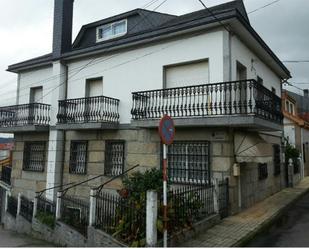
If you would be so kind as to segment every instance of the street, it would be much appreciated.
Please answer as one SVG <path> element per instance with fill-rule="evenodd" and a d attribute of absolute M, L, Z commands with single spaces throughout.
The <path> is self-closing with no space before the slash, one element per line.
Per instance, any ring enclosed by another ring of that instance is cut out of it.
<path fill-rule="evenodd" d="M 25 235 L 20 235 L 13 232 L 8 231 L 4 230 L 0 225 L 0 247 L 50 247 L 54 246 L 43 241 L 37 240 Z"/>
<path fill-rule="evenodd" d="M 268 229 L 259 235 L 252 241 L 246 247 L 309 247 L 309 238 L 308 234 L 309 226 L 309 192 L 300 200 L 291 207 L 277 222 Z"/>

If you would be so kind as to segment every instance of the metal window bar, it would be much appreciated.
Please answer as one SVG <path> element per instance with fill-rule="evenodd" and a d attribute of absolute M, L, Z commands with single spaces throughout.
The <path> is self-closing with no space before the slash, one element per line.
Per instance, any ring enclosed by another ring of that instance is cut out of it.
<path fill-rule="evenodd" d="M 104 171 L 106 176 L 117 176 L 122 174 L 124 170 L 125 150 L 125 141 L 114 141 L 108 140 L 110 141 L 106 141 L 105 154 L 105 164 Z"/>
<path fill-rule="evenodd" d="M 18 105 L 3 107 L 0 108 L 0 128 L 11 127 L 16 127 L 29 125 L 33 125 L 48 126 L 50 121 L 50 105 L 39 103 L 32 103 L 28 104 Z"/>
<path fill-rule="evenodd" d="M 274 154 L 273 158 L 274 170 L 274 174 L 275 176 L 280 175 L 281 171 L 281 166 L 280 149 L 280 145 L 276 145 L 278 144 L 274 145 L 273 146 L 273 156 Z"/>
<path fill-rule="evenodd" d="M 11 185 L 11 174 L 12 168 L 8 166 L 2 166 L 1 176 L 1 180 L 6 183 L 6 184 Z"/>
<path fill-rule="evenodd" d="M 61 198 L 61 221 L 70 226 L 74 228 L 80 233 L 85 236 L 87 236 L 87 228 L 89 224 L 89 201 L 87 200 L 80 199 L 74 196 L 62 195 Z"/>
<path fill-rule="evenodd" d="M 268 167 L 267 163 L 259 163 L 258 166 L 258 172 L 259 180 L 262 180 L 267 179 L 268 175 Z"/>
<path fill-rule="evenodd" d="M 33 212 L 33 201 L 31 201 L 26 198 L 22 196 L 21 198 L 20 215 L 25 218 L 25 219 L 31 223 L 32 222 Z"/>
<path fill-rule="evenodd" d="M 86 141 L 72 141 L 71 144 L 70 161 L 69 172 L 72 174 L 86 174 L 87 172 L 87 152 L 88 142 Z"/>
<path fill-rule="evenodd" d="M 111 235 L 120 230 L 121 231 L 116 237 L 125 243 L 130 243 L 130 236 L 141 238 L 145 238 L 146 226 L 146 203 L 140 204 L 136 203 L 128 198 L 122 197 L 118 195 L 101 191 L 96 196 L 97 201 L 96 204 L 96 222 L 95 224 L 96 228 L 101 230 Z M 125 225 L 125 229 L 121 229 L 121 225 Z M 145 196 L 146 194 L 145 192 L 140 194 Z"/>
<path fill-rule="evenodd" d="M 172 234 L 183 229 L 187 227 L 192 227 L 195 223 L 212 215 L 215 213 L 214 206 L 214 185 L 185 185 L 183 186 L 173 186 L 173 189 L 168 192 L 168 204 L 169 208 L 168 217 L 168 231 Z M 159 216 L 162 220 L 163 214 L 163 198 L 162 193 L 159 198 Z"/>
<path fill-rule="evenodd" d="M 168 175 L 170 183 L 189 184 L 210 184 L 210 142 L 206 141 L 176 141 L 171 145 L 169 146 L 168 155 Z"/>
<path fill-rule="evenodd" d="M 44 172 L 45 164 L 46 146 L 46 142 L 40 142 L 42 141 L 38 142 L 25 142 L 24 154 L 23 159 L 23 170 L 26 171 Z"/>
<path fill-rule="evenodd" d="M 194 117 L 201 117 L 243 114 L 250 115 L 255 115 L 281 124 L 283 119 L 281 108 L 281 99 L 271 91 L 266 88 L 252 79 L 248 80 L 199 85 L 164 89 L 136 92 L 132 93 L 133 103 L 131 112 L 133 120 L 159 119 L 165 114 L 167 114 L 175 118 Z"/>
<path fill-rule="evenodd" d="M 18 203 L 17 199 L 12 196 L 8 196 L 8 207 L 7 212 L 11 214 L 12 216 L 16 218 L 17 214 L 17 207 Z"/>
<path fill-rule="evenodd" d="M 96 97 L 81 98 L 75 99 L 63 100 L 59 101 L 59 109 L 57 117 L 58 123 L 62 124 L 83 123 L 97 123 L 101 122 L 112 123 L 119 123 L 119 100 L 113 98 L 102 96 L 98 96 Z"/>

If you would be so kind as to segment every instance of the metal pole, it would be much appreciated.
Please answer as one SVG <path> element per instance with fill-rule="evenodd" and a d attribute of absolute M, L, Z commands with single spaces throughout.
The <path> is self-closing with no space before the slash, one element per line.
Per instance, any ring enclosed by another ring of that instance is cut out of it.
<path fill-rule="evenodd" d="M 164 227 L 163 242 L 163 246 L 166 247 L 167 247 L 167 209 L 167 149 L 168 149 L 166 144 L 163 144 L 163 197 L 164 215 Z"/>

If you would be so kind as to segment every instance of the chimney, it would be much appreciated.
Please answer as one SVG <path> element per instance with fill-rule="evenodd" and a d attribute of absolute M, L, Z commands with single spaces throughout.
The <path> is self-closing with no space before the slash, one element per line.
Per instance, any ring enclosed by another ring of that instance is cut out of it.
<path fill-rule="evenodd" d="M 70 51 L 72 47 L 72 36 L 73 14 L 73 10 L 74 0 L 54 0 L 54 16 L 53 39 L 53 59 L 59 59 L 63 53 Z"/>
<path fill-rule="evenodd" d="M 304 97 L 308 98 L 309 96 L 309 89 L 304 89 Z"/>

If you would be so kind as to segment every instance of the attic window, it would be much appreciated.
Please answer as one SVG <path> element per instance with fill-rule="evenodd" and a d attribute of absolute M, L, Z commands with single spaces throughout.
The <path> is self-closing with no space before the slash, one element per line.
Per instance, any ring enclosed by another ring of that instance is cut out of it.
<path fill-rule="evenodd" d="M 97 28 L 97 42 L 99 42 L 111 39 L 125 35 L 127 32 L 127 19 L 104 25 Z"/>

